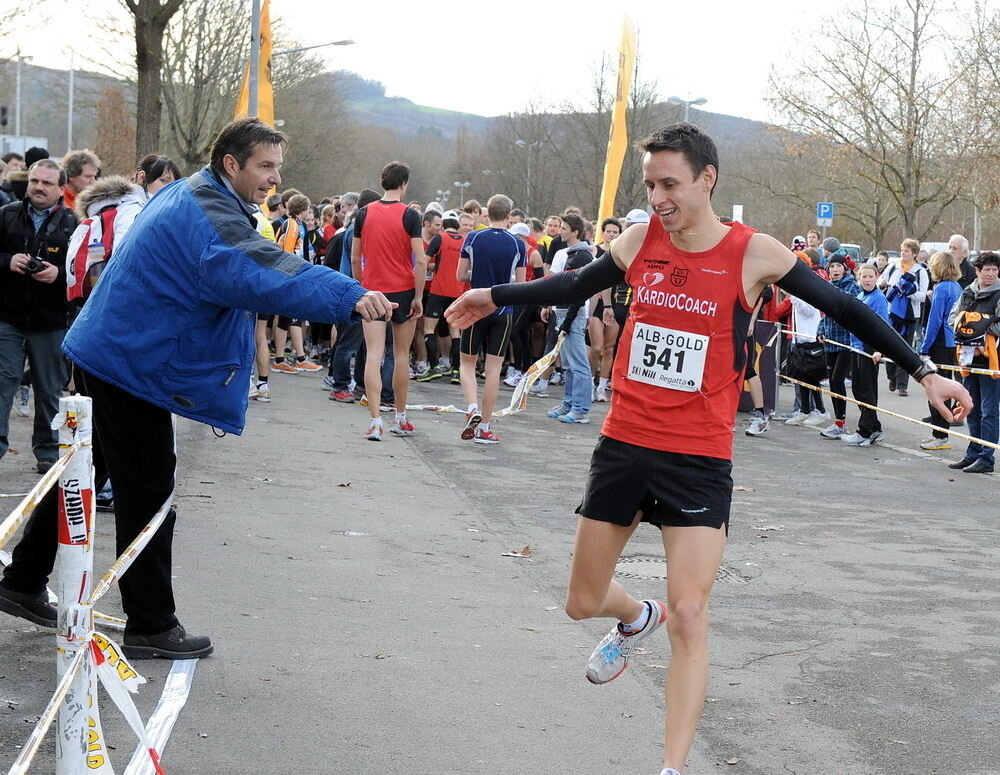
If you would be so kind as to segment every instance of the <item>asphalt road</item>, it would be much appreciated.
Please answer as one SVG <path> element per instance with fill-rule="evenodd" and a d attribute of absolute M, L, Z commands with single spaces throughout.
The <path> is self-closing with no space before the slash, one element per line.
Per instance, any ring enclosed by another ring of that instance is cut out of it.
<path fill-rule="evenodd" d="M 472 775 L 659 773 L 662 747 L 662 685 L 669 652 L 665 636 L 650 644 L 621 678 L 606 687 L 591 687 L 583 676 L 585 659 L 609 622 L 570 622 L 561 609 L 578 499 L 599 423 L 570 427 L 543 417 L 555 400 L 532 399 L 527 413 L 500 422 L 501 445 L 489 447 L 460 442 L 461 415 L 417 413 L 415 437 L 367 443 L 365 409 L 328 402 L 319 377 L 275 375 L 271 404 L 251 404 L 245 437 L 215 438 L 207 427 L 179 422 L 179 515 L 174 554 L 179 615 L 190 631 L 211 634 L 217 651 L 197 667 L 193 689 L 163 756 L 165 772 L 177 774 Z M 942 464 L 961 450 L 931 455 L 914 450 L 924 430 L 889 419 L 886 445 L 852 449 L 805 429 L 774 426 L 760 439 L 743 436 L 742 417 L 736 438 L 734 514 L 723 568 L 712 601 L 712 684 L 687 774 L 879 775 L 1000 773 L 1000 553 L 996 478 L 952 473 Z M 54 686 L 53 636 L 21 621 L 0 614 L 0 770 L 10 766 Z M 619 566 L 621 580 L 638 596 L 662 596 L 664 568 L 658 532 L 644 525 Z M 33 481 L 28 421 L 12 418 L 15 453 L 0 461 L 0 492 L 24 492 Z M 132 734 L 108 701 L 101 715 L 119 773 L 135 745 Z M 159 660 L 135 665 L 150 681 L 137 698 L 143 715 L 154 707 L 170 664 Z M 460 403 L 457 386 L 414 384 L 411 403 Z M 918 388 L 907 398 L 890 397 L 888 406 L 917 418 L 927 413 Z M 112 526 L 104 516 L 98 524 L 97 570 L 109 564 Z M 51 735 L 33 772 L 53 772 Z M 529 545 L 529 557 L 502 556 Z M 101 607 L 115 614 L 116 599 Z M 1 499 L 4 514 L 15 499 Z"/>

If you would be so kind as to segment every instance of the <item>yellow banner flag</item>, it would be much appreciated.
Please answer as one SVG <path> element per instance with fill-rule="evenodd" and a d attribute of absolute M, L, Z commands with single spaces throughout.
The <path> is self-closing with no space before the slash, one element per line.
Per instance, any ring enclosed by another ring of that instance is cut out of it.
<path fill-rule="evenodd" d="M 605 168 L 600 200 L 598 224 L 605 219 L 614 215 L 615 202 L 622 166 L 628 145 L 628 134 L 626 122 L 626 112 L 631 89 L 636 57 L 636 33 L 632 20 L 624 16 L 618 63 L 617 87 L 610 128 Z"/>
<path fill-rule="evenodd" d="M 274 123 L 274 109 L 271 62 L 272 56 L 272 39 L 269 14 L 269 8 L 270 0 L 264 0 L 261 11 L 260 34 L 260 49 L 256 115 L 260 120 L 271 127 Z M 249 58 L 245 68 L 235 112 L 235 118 L 247 116 L 249 109 L 249 83 L 250 69 Z"/>

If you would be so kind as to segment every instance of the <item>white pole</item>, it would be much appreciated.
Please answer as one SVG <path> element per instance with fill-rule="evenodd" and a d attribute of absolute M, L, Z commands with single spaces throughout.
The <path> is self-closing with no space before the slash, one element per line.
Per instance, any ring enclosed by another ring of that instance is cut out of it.
<path fill-rule="evenodd" d="M 21 136 L 21 73 L 22 57 L 19 47 L 16 53 L 15 82 L 15 135 Z"/>
<path fill-rule="evenodd" d="M 70 52 L 71 55 L 69 73 L 68 98 L 68 124 L 67 147 L 67 152 L 73 149 L 73 130 L 74 108 L 74 59 L 75 53 L 71 47 Z"/>
<path fill-rule="evenodd" d="M 59 482 L 57 576 L 56 590 L 59 599 L 57 633 L 57 675 L 61 678 L 72 664 L 80 649 L 89 649 L 89 636 L 93 629 L 93 616 L 90 601 L 93 572 L 94 476 L 92 461 L 92 402 L 90 398 L 76 395 L 60 399 L 60 411 L 52 423 L 58 427 L 62 452 L 75 443 L 82 443 L 65 468 Z M 74 678 L 60 708 L 56 736 L 56 775 L 79 775 L 111 772 L 98 713 L 94 662 L 85 655 L 83 665 Z"/>
<path fill-rule="evenodd" d="M 258 108 L 259 72 L 261 40 L 261 0 L 252 0 L 252 30 L 248 89 L 248 115 L 252 117 L 257 116 Z"/>

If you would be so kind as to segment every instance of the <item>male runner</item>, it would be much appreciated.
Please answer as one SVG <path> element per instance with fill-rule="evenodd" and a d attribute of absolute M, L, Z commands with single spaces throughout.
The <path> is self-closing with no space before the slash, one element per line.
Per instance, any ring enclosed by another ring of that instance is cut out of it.
<path fill-rule="evenodd" d="M 906 369 L 923 385 L 932 404 L 948 419 L 947 398 L 960 402 L 953 415 L 963 417 L 971 407 L 969 394 L 917 356 L 889 326 L 860 302 L 818 278 L 775 239 L 741 224 L 721 225 L 711 209 L 711 195 L 718 176 L 718 154 L 712 140 L 691 124 L 674 124 L 644 140 L 643 174 L 655 219 L 627 229 L 601 258 L 578 271 L 561 273 L 535 282 L 471 290 L 445 313 L 449 322 L 464 328 L 502 305 L 580 301 L 622 280 L 628 282 L 635 294 L 615 363 L 612 405 L 592 459 L 590 474 L 581 505 L 565 608 L 571 618 L 612 617 L 619 620 L 589 658 L 586 677 L 593 683 L 606 683 L 622 673 L 636 644 L 666 623 L 672 654 L 667 677 L 663 775 L 678 775 L 684 765 L 703 706 L 708 678 L 708 600 L 722 556 L 730 512 L 732 432 L 742 382 L 745 334 L 752 309 L 764 286 L 772 282 L 815 305 Z M 667 560 L 667 603 L 635 600 L 612 576 L 621 551 L 641 520 L 660 526 Z"/>
<path fill-rule="evenodd" d="M 468 405 L 467 421 L 460 438 L 482 444 L 497 444 L 499 436 L 489 428 L 499 389 L 500 374 L 513 326 L 513 306 L 500 306 L 461 332 L 460 382 Z M 489 228 L 469 233 L 462 247 L 457 276 L 459 282 L 470 282 L 473 288 L 488 288 L 499 283 L 525 281 L 526 252 L 525 243 L 507 231 L 508 220 L 513 204 L 509 197 L 498 194 L 491 197 L 487 204 Z M 485 377 L 481 410 L 479 404 L 475 368 L 480 351 L 485 351 Z"/>
<path fill-rule="evenodd" d="M 393 385 L 396 413 L 391 433 L 401 436 L 411 435 L 415 429 L 405 415 L 409 376 L 409 353 L 416 321 L 422 315 L 422 300 L 426 264 L 419 212 L 403 203 L 409 180 L 409 167 L 394 160 L 381 170 L 381 185 L 385 192 L 382 199 L 367 206 L 359 212 L 354 222 L 355 231 L 351 254 L 353 276 L 384 293 L 391 302 L 398 304 L 391 317 L 394 356 Z M 364 377 L 371 422 L 365 438 L 379 442 L 383 436 L 378 398 L 382 389 L 381 366 L 385 350 L 386 320 L 363 321 L 363 332 L 367 351 Z"/>
<path fill-rule="evenodd" d="M 463 214 L 466 225 L 465 231 L 460 231 L 460 221 L 452 217 L 443 219 L 443 231 L 434 236 L 427 249 L 428 257 L 435 259 L 435 267 L 430 286 L 425 312 L 423 332 L 428 353 L 439 353 L 438 363 L 434 363 L 429 354 L 429 367 L 426 373 L 418 377 L 418 381 L 425 382 L 440 378 L 459 366 L 459 331 L 451 326 L 446 328 L 448 336 L 436 337 L 435 331 L 447 324 L 441 320 L 445 310 L 465 291 L 469 289 L 469 285 L 458 281 L 457 274 L 461 251 L 466 234 L 472 230 L 473 221 L 471 215 Z"/>

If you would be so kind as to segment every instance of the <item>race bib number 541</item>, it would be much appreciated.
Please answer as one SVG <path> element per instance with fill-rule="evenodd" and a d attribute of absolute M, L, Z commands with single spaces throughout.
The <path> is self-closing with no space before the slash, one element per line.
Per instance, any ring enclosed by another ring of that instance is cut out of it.
<path fill-rule="evenodd" d="M 695 392 L 701 389 L 709 337 L 705 335 L 695 334 L 636 322 L 631 343 L 628 377 L 634 380 L 666 388 L 690 392 Z"/>

